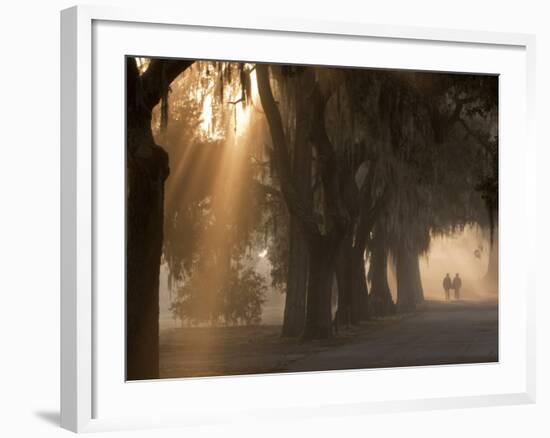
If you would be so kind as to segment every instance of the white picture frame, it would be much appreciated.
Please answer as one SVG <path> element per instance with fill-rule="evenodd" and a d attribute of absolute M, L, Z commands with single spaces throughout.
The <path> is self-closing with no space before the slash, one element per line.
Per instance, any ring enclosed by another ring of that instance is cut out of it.
<path fill-rule="evenodd" d="M 533 131 L 535 39 L 532 35 L 377 25 L 362 23 L 314 22 L 304 19 L 285 19 L 245 17 L 228 22 L 224 17 L 189 15 L 185 12 L 80 6 L 61 11 L 61 236 L 61 426 L 75 432 L 212 423 L 252 417 L 268 421 L 282 415 L 295 418 L 317 415 L 335 415 L 528 403 L 535 401 L 535 335 L 534 268 L 521 259 L 523 251 L 533 251 L 535 243 L 535 174 L 536 150 Z M 121 339 L 123 291 L 114 287 L 112 304 L 103 292 L 105 283 L 119 284 L 123 259 L 117 258 L 123 245 L 119 210 L 114 215 L 115 229 L 105 229 L 101 212 L 121 199 L 106 194 L 105 185 L 120 187 L 124 142 L 119 142 L 124 109 L 110 104 L 112 113 L 106 114 L 101 90 L 115 90 L 113 99 L 119 98 L 124 79 L 101 69 L 109 59 L 119 59 L 121 53 L 155 56 L 170 56 L 298 62 L 300 54 L 283 53 L 292 44 L 299 47 L 312 53 L 306 63 L 330 63 L 346 66 L 346 50 L 325 50 L 334 41 L 334 48 L 370 44 L 379 56 L 372 65 L 452 71 L 474 71 L 502 74 L 501 104 L 517 103 L 517 109 L 502 111 L 501 192 L 505 197 L 501 213 L 501 232 L 500 361 L 494 364 L 293 374 L 135 382 L 120 381 Z M 223 53 L 198 43 L 193 51 L 161 46 L 162 38 L 180 33 L 186 38 L 196 34 L 196 39 L 249 41 L 237 51 Z M 218 404 L 195 397 L 192 406 L 166 407 L 183 390 L 188 394 L 217 395 Z M 507 167 L 519 161 L 514 188 L 506 184 Z M 396 381 L 395 388 L 384 397 L 374 382 Z M 270 400 L 245 400 L 259 391 L 271 393 Z M 434 50 L 441 54 L 438 64 L 427 64 L 425 58 Z M 513 96 L 506 96 L 511 84 L 505 78 L 521 79 Z M 423 393 L 417 387 L 397 384 L 413 380 L 429 388 Z M 296 390 L 293 403 L 285 402 L 284 392 Z M 476 51 L 469 68 L 460 58 Z M 231 409 L 225 409 L 228 394 L 242 394 L 231 400 Z M 405 47 L 416 48 L 420 57 L 408 56 Z M 372 390 L 359 395 L 354 389 L 363 385 Z M 523 226 L 522 237 L 514 237 L 515 226 Z M 468 378 L 480 387 L 476 392 L 467 385 Z M 381 43 L 394 47 L 382 56 Z M 113 140 L 112 149 L 102 149 L 106 139 Z M 401 52 L 399 64 L 386 61 Z M 507 293 L 508 284 L 519 290 L 518 294 Z M 261 53 L 253 38 L 263 39 Z M 146 28 L 148 33 L 147 43 L 139 38 Z M 445 55 L 447 50 L 456 50 L 464 55 Z M 454 379 L 454 387 L 437 384 Z M 166 396 L 167 403 L 150 403 Z M 110 340 L 104 334 L 105 330 L 115 333 Z M 513 274 L 506 266 L 516 265 Z M 102 267 L 108 262 L 112 273 Z M 103 122 L 108 116 L 111 126 Z"/>

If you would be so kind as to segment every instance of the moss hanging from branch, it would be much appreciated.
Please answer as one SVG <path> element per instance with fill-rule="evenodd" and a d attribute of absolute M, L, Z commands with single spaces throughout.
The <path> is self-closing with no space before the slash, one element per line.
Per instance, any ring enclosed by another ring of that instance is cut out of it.
<path fill-rule="evenodd" d="M 168 83 L 166 76 L 166 70 L 164 66 L 163 66 L 161 74 L 162 91 L 161 98 L 161 111 L 160 126 L 162 131 L 164 132 L 168 124 L 169 100 L 168 96 L 170 92 L 170 83 Z"/>

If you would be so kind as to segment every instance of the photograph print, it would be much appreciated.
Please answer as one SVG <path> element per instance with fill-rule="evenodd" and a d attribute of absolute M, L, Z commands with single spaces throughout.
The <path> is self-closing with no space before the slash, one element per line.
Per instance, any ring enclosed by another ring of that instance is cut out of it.
<path fill-rule="evenodd" d="M 498 252 L 499 248 L 498 181 L 498 76 L 480 74 L 208 60 L 175 59 L 126 56 L 126 120 L 126 380 L 134 380 L 446 365 L 498 362 Z"/>

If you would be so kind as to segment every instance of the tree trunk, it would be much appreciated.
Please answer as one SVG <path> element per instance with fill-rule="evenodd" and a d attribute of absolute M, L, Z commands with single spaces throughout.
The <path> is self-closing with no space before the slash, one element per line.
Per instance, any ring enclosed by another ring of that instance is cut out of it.
<path fill-rule="evenodd" d="M 364 250 L 354 247 L 353 249 L 351 262 L 352 272 L 350 305 L 351 307 L 351 323 L 357 325 L 361 321 L 367 320 L 369 316 L 368 289 L 366 279 L 364 255 Z"/>
<path fill-rule="evenodd" d="M 352 307 L 354 310 L 354 321 L 367 320 L 371 315 L 379 310 L 373 310 L 370 302 L 373 295 L 369 296 L 365 270 L 365 261 L 364 259 L 367 243 L 381 210 L 387 198 L 386 188 L 382 195 L 375 199 L 370 196 L 374 172 L 370 172 L 368 176 L 367 182 L 363 182 L 359 196 L 361 205 L 359 213 L 354 242 L 353 251 L 354 254 L 353 261 L 354 272 L 353 277 L 354 281 L 353 292 L 354 301 Z M 375 291 L 375 301 L 379 301 L 385 303 L 385 307 L 391 308 L 387 313 L 393 313 L 393 303 L 389 294 L 386 296 L 383 288 L 378 287 L 378 292 Z"/>
<path fill-rule="evenodd" d="M 353 249 L 351 245 L 351 237 L 346 237 L 342 243 L 336 262 L 336 275 L 338 290 L 337 323 L 339 327 L 348 327 L 352 322 L 351 292 L 353 280 L 352 253 Z"/>
<path fill-rule="evenodd" d="M 420 269 L 419 265 L 420 259 L 417 255 L 415 265 L 413 266 L 414 270 L 413 272 L 414 276 L 415 288 L 416 294 L 415 292 L 416 304 L 422 304 L 424 301 L 424 294 L 421 277 L 420 274 Z"/>
<path fill-rule="evenodd" d="M 358 248 L 351 245 L 351 239 L 347 237 L 342 242 L 336 265 L 336 273 L 338 284 L 338 311 L 337 313 L 339 326 L 358 325 L 360 322 L 368 319 L 368 287 L 366 281 L 364 258 L 363 259 L 364 252 Z"/>
<path fill-rule="evenodd" d="M 309 259 L 306 241 L 300 222 L 295 215 L 290 215 L 289 222 L 289 235 L 290 239 L 289 250 L 289 262 L 286 295 L 282 336 L 289 337 L 298 337 L 303 333 L 305 321 L 306 309 L 305 310 L 309 263 Z M 311 178 L 312 156 L 311 146 L 308 141 L 309 133 L 308 113 L 309 108 L 301 86 L 297 86 L 295 95 L 296 107 L 296 127 L 292 165 L 292 176 L 296 184 L 296 190 L 308 209 L 312 208 Z M 308 79 L 300 77 L 297 79 L 299 85 Z"/>
<path fill-rule="evenodd" d="M 489 250 L 489 259 L 487 272 L 484 278 L 485 283 L 489 293 L 494 294 L 494 295 L 498 294 L 498 274 L 499 270 L 498 265 L 499 260 L 498 257 L 499 249 L 498 226 L 493 231 L 493 236 L 492 243 Z"/>
<path fill-rule="evenodd" d="M 176 77 L 193 63 L 192 61 L 152 60 L 147 71 L 140 78 L 134 58 L 128 57 L 126 61 L 126 106 L 127 128 L 126 150 L 127 154 L 126 265 L 126 376 L 128 380 L 159 378 L 159 286 L 160 264 L 163 242 L 164 184 L 169 172 L 168 155 L 161 147 L 155 144 L 151 129 L 152 110 L 172 81 Z"/>
<path fill-rule="evenodd" d="M 410 312 L 416 310 L 419 295 L 423 295 L 419 269 L 419 257 L 415 252 L 407 248 L 403 247 L 398 250 L 396 261 L 397 293 L 397 310 L 400 312 Z"/>
<path fill-rule="evenodd" d="M 336 154 L 326 132 L 324 117 L 328 97 L 323 95 L 313 74 L 309 74 L 303 82 L 311 88 L 310 107 L 312 111 L 312 127 L 309 131 L 309 139 L 315 146 L 323 190 L 325 211 L 325 234 L 320 231 L 317 219 L 309 200 L 303 196 L 295 179 L 290 165 L 288 140 L 283 127 L 281 114 L 271 89 L 268 65 L 256 64 L 258 90 L 271 135 L 273 147 L 272 159 L 276 168 L 282 194 L 290 214 L 299 221 L 308 245 L 309 261 L 309 273 L 306 304 L 306 320 L 303 338 L 310 339 L 329 338 L 332 334 L 331 297 L 336 255 L 345 232 L 346 215 L 343 210 L 336 163 Z"/>
<path fill-rule="evenodd" d="M 331 300 L 333 279 L 335 267 L 336 249 L 335 245 L 328 244 L 327 237 L 318 237 L 315 242 L 309 243 L 309 256 L 310 264 L 307 294 L 306 313 L 306 320 L 304 334 L 304 339 L 324 339 L 332 336 L 332 323 Z"/>
<path fill-rule="evenodd" d="M 370 307 L 371 311 L 374 316 L 385 316 L 394 314 L 396 310 L 391 295 L 387 278 L 387 250 L 383 234 L 379 231 L 376 231 L 372 242 L 371 255 L 371 269 L 372 274 L 371 281 L 372 281 L 370 299 Z"/>
<path fill-rule="evenodd" d="M 164 182 L 169 173 L 167 154 L 150 139 L 140 145 L 140 150 L 147 151 L 149 155 L 129 157 L 127 165 L 128 177 L 127 221 L 127 271 L 126 275 L 127 331 L 127 348 L 126 355 L 128 380 L 159 378 L 158 350 L 159 286 L 160 262 L 163 240 L 163 222 Z M 130 119 L 128 130 L 134 129 Z"/>
<path fill-rule="evenodd" d="M 295 217 L 290 216 L 289 231 L 290 236 L 289 259 L 287 283 L 282 336 L 287 337 L 297 337 L 302 335 L 304 329 L 306 310 L 306 292 L 309 268 L 309 259 L 308 252 L 305 240 L 299 224 Z"/>

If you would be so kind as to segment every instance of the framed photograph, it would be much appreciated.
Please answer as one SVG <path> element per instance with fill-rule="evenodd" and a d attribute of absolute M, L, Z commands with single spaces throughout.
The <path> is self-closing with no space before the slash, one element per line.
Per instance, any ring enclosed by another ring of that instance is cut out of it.
<path fill-rule="evenodd" d="M 529 403 L 535 400 L 534 279 L 529 258 L 535 243 L 535 146 L 533 138 L 534 36 L 351 23 L 242 18 L 236 21 L 166 12 L 78 6 L 61 13 L 62 155 L 61 425 L 69 430 L 86 431 L 216 423 L 253 417 L 267 421 L 280 418 Z"/>

